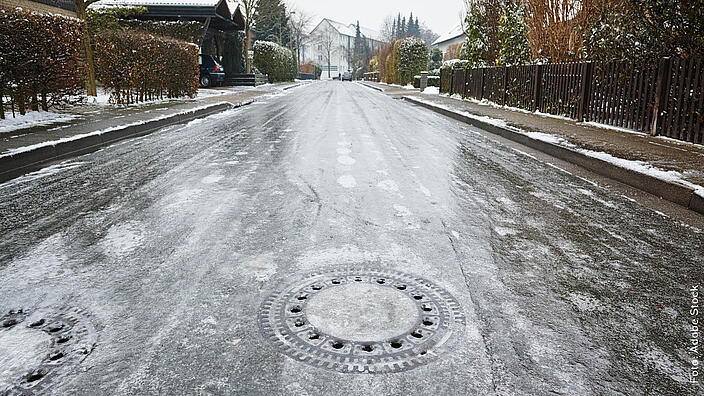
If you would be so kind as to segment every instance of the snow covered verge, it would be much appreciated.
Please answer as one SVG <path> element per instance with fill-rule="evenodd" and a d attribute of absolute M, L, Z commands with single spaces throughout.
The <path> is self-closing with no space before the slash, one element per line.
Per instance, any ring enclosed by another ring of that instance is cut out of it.
<path fill-rule="evenodd" d="M 6 114 L 7 119 L 0 119 L 0 134 L 14 131 L 35 126 L 48 125 L 55 123 L 69 121 L 79 117 L 76 115 L 56 113 L 49 111 L 31 111 L 23 115 L 18 114 L 13 118 L 11 114 Z"/>
<path fill-rule="evenodd" d="M 98 87 L 96 97 L 86 96 L 86 104 L 100 106 L 131 107 L 136 107 L 154 104 L 182 101 L 186 101 L 214 96 L 218 96 L 253 88 L 254 87 L 239 87 L 217 88 L 199 89 L 195 98 L 188 97 L 156 99 L 137 103 L 129 105 L 117 105 L 110 102 L 110 93 L 105 91 L 102 87 Z"/>
<path fill-rule="evenodd" d="M 169 114 L 154 118 L 126 124 L 107 128 L 101 130 L 93 131 L 88 133 L 80 134 L 55 140 L 47 141 L 27 146 L 20 147 L 8 150 L 0 154 L 0 158 L 8 157 L 38 149 L 43 147 L 54 146 L 58 144 L 79 140 L 87 137 L 101 135 L 113 131 L 141 125 L 151 122 L 165 119 L 181 115 L 191 114 L 204 109 L 220 105 L 228 102 L 220 102 L 218 103 L 201 106 L 177 113 Z"/>
<path fill-rule="evenodd" d="M 605 152 L 589 150 L 577 146 L 561 136 L 540 132 L 527 131 L 508 124 L 506 121 L 486 116 L 480 116 L 464 111 L 458 110 L 449 106 L 415 97 L 414 96 L 413 100 L 449 111 L 517 133 L 519 133 L 534 139 L 564 147 L 587 156 L 598 159 L 619 167 L 654 177 L 661 180 L 677 183 L 688 187 L 694 189 L 694 193 L 704 198 L 704 187 L 690 182 L 684 179 L 682 172 L 662 169 L 644 161 L 626 159 L 614 156 Z"/>
<path fill-rule="evenodd" d="M 82 117 L 77 114 L 63 113 L 59 113 L 51 111 L 30 111 L 23 115 L 18 114 L 13 118 L 11 113 L 6 115 L 6 119 L 0 119 L 0 134 L 38 126 L 44 126 L 71 121 Z M 86 97 L 84 104 L 89 106 L 112 107 L 138 107 L 163 103 L 191 101 L 211 97 L 221 96 L 254 89 L 256 87 L 223 87 L 204 89 L 199 89 L 196 98 L 191 98 L 187 97 L 166 99 L 157 99 L 138 103 L 130 105 L 117 105 L 109 102 L 110 95 L 103 88 L 99 87 L 97 97 Z"/>

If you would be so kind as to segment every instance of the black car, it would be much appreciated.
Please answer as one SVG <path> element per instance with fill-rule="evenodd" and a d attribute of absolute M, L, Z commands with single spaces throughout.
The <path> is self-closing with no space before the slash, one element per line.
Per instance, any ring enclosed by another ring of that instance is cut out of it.
<path fill-rule="evenodd" d="M 204 88 L 216 85 L 223 84 L 225 76 L 224 69 L 215 59 L 212 55 L 207 55 L 201 54 L 198 59 L 200 68 L 200 86 Z"/>

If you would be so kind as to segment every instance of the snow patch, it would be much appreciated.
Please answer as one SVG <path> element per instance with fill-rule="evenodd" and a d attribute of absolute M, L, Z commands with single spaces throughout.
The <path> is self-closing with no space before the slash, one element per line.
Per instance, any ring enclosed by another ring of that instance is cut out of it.
<path fill-rule="evenodd" d="M 276 266 L 274 260 L 274 253 L 265 253 L 250 258 L 250 259 L 242 264 L 242 267 L 246 270 L 252 273 L 256 280 L 262 282 L 267 281 L 276 271 Z"/>
<path fill-rule="evenodd" d="M 6 113 L 6 119 L 0 121 L 0 133 L 4 133 L 37 126 L 48 125 L 60 122 L 66 122 L 80 117 L 76 116 L 78 115 L 61 114 L 53 112 L 39 111 L 31 111 L 23 115 L 18 115 L 13 118 L 11 114 Z"/>
<path fill-rule="evenodd" d="M 427 87 L 422 93 L 422 94 L 429 95 L 439 95 L 439 87 Z"/>
<path fill-rule="evenodd" d="M 405 207 L 401 205 L 395 204 L 394 203 L 393 207 L 396 211 L 396 216 L 399 217 L 406 217 L 412 215 L 412 212 L 411 212 Z"/>
<path fill-rule="evenodd" d="M 598 311 L 604 309 L 600 302 L 596 299 L 590 296 L 584 294 L 578 293 L 569 293 L 568 300 L 574 304 L 574 305 L 579 311 L 584 312 Z"/>
<path fill-rule="evenodd" d="M 391 192 L 398 192 L 399 188 L 397 184 L 392 180 L 387 179 L 382 181 L 377 184 L 377 187 L 386 191 Z"/>
<path fill-rule="evenodd" d="M 337 157 L 337 161 L 341 164 L 346 165 L 351 165 L 355 164 L 356 160 L 351 157 L 345 155 Z"/>
<path fill-rule="evenodd" d="M 201 109 L 212 107 L 214 105 L 210 104 L 208 105 L 200 106 L 189 110 L 177 113 L 165 115 L 155 118 L 136 122 L 119 126 L 111 127 L 104 129 L 87 133 L 72 136 L 56 140 L 43 142 L 27 146 L 20 147 L 8 150 L 2 154 L 0 154 L 0 158 L 11 156 L 21 153 L 31 151 L 43 147 L 54 146 L 61 143 L 78 140 L 86 137 L 100 135 L 116 130 L 134 126 L 142 125 L 148 122 L 170 118 L 176 115 L 186 114 L 190 114 Z M 221 112 L 219 116 L 223 116 Z"/>
<path fill-rule="evenodd" d="M 143 231 L 141 226 L 134 222 L 129 222 L 111 226 L 106 236 L 98 243 L 106 254 L 115 258 L 121 258 L 127 255 L 136 249 L 141 243 L 143 239 Z"/>
<path fill-rule="evenodd" d="M 340 176 L 337 180 L 338 184 L 346 188 L 352 188 L 356 187 L 357 184 L 355 178 L 351 175 L 342 175 L 344 176 Z"/>
<path fill-rule="evenodd" d="M 207 184 L 214 184 L 220 182 L 224 177 L 221 175 L 211 175 L 204 177 L 201 181 L 202 183 Z"/>

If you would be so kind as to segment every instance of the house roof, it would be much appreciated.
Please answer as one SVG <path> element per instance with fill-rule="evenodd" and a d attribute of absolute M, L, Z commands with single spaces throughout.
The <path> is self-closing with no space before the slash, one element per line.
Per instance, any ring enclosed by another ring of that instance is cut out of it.
<path fill-rule="evenodd" d="M 173 21 L 178 20 L 187 20 L 204 22 L 207 18 L 211 18 L 210 25 L 215 29 L 228 31 L 233 30 L 242 30 L 244 27 L 244 20 L 238 6 L 234 13 L 229 8 L 226 0 L 100 0 L 90 6 L 92 8 L 131 7 L 147 7 L 147 12 L 138 16 L 139 19 Z"/>
<path fill-rule="evenodd" d="M 437 45 L 442 43 L 448 41 L 461 37 L 465 35 L 463 28 L 459 24 L 452 29 L 452 30 L 447 33 L 443 35 L 442 35 L 431 44 L 433 45 Z"/>
<path fill-rule="evenodd" d="M 326 18 L 321 21 L 322 24 L 325 20 L 336 29 L 340 34 L 352 37 L 356 37 L 356 24 L 349 24 L 349 25 Z M 378 31 L 361 26 L 360 27 L 360 33 L 366 37 L 373 40 L 381 41 L 381 35 Z"/>

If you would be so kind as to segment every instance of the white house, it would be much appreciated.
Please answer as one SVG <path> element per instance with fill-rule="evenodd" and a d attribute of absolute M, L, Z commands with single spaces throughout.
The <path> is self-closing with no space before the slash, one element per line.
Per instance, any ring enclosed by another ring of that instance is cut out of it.
<path fill-rule="evenodd" d="M 345 24 L 328 19 L 323 19 L 310 33 L 302 46 L 300 55 L 302 63 L 311 62 L 321 67 L 323 71 L 320 79 L 330 79 L 348 71 L 352 71 L 352 59 L 354 51 L 354 45 L 356 34 L 356 24 Z M 379 32 L 360 26 L 360 32 L 366 40 L 371 52 L 375 53 L 382 44 Z"/>
<path fill-rule="evenodd" d="M 466 36 L 461 26 L 458 25 L 447 33 L 441 36 L 432 44 L 431 48 L 438 48 L 445 54 L 448 48 L 452 45 L 459 44 L 463 43 L 466 38 Z"/>

